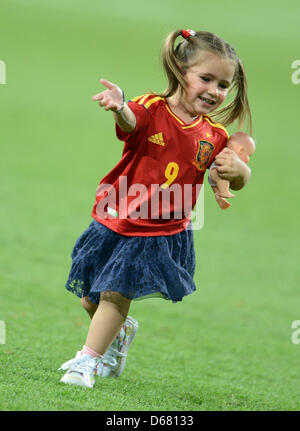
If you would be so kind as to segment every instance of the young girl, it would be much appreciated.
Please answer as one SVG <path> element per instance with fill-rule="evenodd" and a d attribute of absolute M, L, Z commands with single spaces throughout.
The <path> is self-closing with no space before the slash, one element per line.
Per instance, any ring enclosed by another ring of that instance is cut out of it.
<path fill-rule="evenodd" d="M 131 300 L 157 296 L 177 302 L 195 290 L 193 278 L 195 266 L 195 257 L 190 215 L 206 170 L 214 160 L 220 177 L 229 180 L 232 190 L 240 190 L 250 179 L 250 168 L 233 152 L 225 147 L 228 135 L 224 127 L 214 122 L 208 115 L 212 113 L 222 120 L 225 126 L 238 119 L 241 127 L 247 116 L 251 119 L 247 96 L 247 86 L 244 68 L 233 47 L 212 33 L 187 30 L 179 30 L 171 33 L 165 41 L 162 53 L 163 66 L 168 80 L 168 87 L 163 94 L 145 94 L 126 103 L 123 91 L 116 85 L 106 80 L 100 80 L 107 89 L 93 97 L 103 109 L 112 111 L 116 126 L 117 137 L 125 143 L 122 159 L 102 180 L 97 190 L 92 215 L 94 220 L 77 241 L 72 253 L 72 266 L 66 288 L 82 298 L 82 304 L 92 319 L 84 346 L 74 358 L 62 365 L 60 369 L 68 371 L 60 381 L 93 388 L 96 374 L 104 377 L 120 375 L 124 367 L 128 348 L 137 330 L 137 321 L 127 317 Z M 222 109 L 218 110 L 231 88 L 237 90 L 234 100 Z M 179 36 L 181 41 L 174 47 Z"/>

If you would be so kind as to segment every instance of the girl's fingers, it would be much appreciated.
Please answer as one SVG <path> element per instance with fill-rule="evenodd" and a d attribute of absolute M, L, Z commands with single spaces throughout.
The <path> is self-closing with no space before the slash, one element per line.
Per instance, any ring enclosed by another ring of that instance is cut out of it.
<path fill-rule="evenodd" d="M 223 173 L 227 172 L 227 168 L 223 166 L 218 167 L 216 168 L 218 173 Z"/>
<path fill-rule="evenodd" d="M 107 80 L 103 79 L 100 80 L 100 81 L 104 86 L 110 90 L 114 89 L 116 86 L 114 84 Z"/>
<path fill-rule="evenodd" d="M 99 80 L 107 89 L 102 92 L 95 95 L 92 98 L 93 101 L 97 101 L 99 104 L 99 106 L 103 107 L 106 111 L 110 110 L 117 111 L 119 106 L 115 99 L 116 97 L 115 93 L 111 90 L 115 90 L 117 89 L 119 90 L 117 86 L 109 81 L 104 79 Z"/>
<path fill-rule="evenodd" d="M 116 111 L 117 109 L 117 105 L 114 103 L 108 103 L 105 107 L 104 109 L 108 111 L 109 110 L 111 110 Z"/>
<path fill-rule="evenodd" d="M 98 100 L 99 104 L 99 106 L 104 108 L 106 111 L 111 110 L 117 110 L 117 106 L 115 102 L 109 97 L 106 95 L 104 95 L 101 100 Z"/>
<path fill-rule="evenodd" d="M 216 156 L 215 161 L 216 165 L 221 165 L 227 163 L 227 164 L 232 162 L 233 159 L 232 154 L 228 153 L 222 154 L 221 153 Z"/>
<path fill-rule="evenodd" d="M 92 100 L 96 101 L 102 99 L 100 98 L 104 95 L 102 94 L 107 94 L 108 91 L 116 88 L 116 86 L 109 81 L 103 79 L 102 78 L 101 83 L 108 89 L 103 91 L 102 92 L 97 94 L 92 97 Z"/>
<path fill-rule="evenodd" d="M 106 105 L 106 104 L 111 102 L 111 98 L 107 92 L 107 90 L 97 95 L 93 96 L 92 100 L 97 101 L 98 101 L 100 106 L 102 106 Z"/>
<path fill-rule="evenodd" d="M 103 96 L 103 92 L 102 92 L 98 94 L 93 96 L 92 99 L 92 100 L 97 101 L 97 100 L 101 100 Z"/>
<path fill-rule="evenodd" d="M 226 147 L 218 154 L 229 154 L 234 153 L 234 151 L 227 147 Z"/>
<path fill-rule="evenodd" d="M 217 165 L 221 165 L 227 160 L 221 156 L 222 157 L 215 158 L 215 164 Z"/>
<path fill-rule="evenodd" d="M 101 96 L 103 97 L 100 97 L 96 100 L 99 102 L 100 106 L 105 104 L 106 102 L 107 104 L 107 100 L 105 96 Z"/>
<path fill-rule="evenodd" d="M 231 150 L 226 147 L 219 153 L 218 153 L 215 159 L 216 161 L 221 160 L 227 160 L 235 154 L 234 151 Z"/>

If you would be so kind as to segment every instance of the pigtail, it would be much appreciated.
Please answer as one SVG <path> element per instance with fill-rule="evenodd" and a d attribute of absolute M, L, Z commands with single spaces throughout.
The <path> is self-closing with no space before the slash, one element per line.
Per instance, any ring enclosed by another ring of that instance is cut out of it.
<path fill-rule="evenodd" d="M 247 93 L 247 80 L 245 70 L 243 64 L 238 58 L 237 61 L 236 72 L 233 81 L 233 85 L 232 89 L 235 89 L 237 92 L 235 97 L 233 101 L 226 106 L 220 110 L 211 115 L 212 118 L 216 117 L 219 122 L 223 123 L 226 127 L 232 123 L 238 118 L 238 128 L 241 129 L 244 127 L 247 118 L 248 118 L 249 133 L 252 134 L 252 119 Z"/>
<path fill-rule="evenodd" d="M 237 82 L 236 108 L 236 116 L 239 120 L 238 127 L 241 128 L 243 127 L 247 118 L 248 118 L 250 134 L 253 132 L 252 127 L 252 119 L 251 112 L 248 99 L 248 86 L 247 82 L 246 73 L 243 64 L 239 58 L 238 60 L 237 73 L 238 77 Z"/>
<path fill-rule="evenodd" d="M 178 37 L 182 35 L 182 30 L 178 30 L 169 34 L 169 35 L 165 40 L 162 49 L 161 54 L 161 58 L 163 66 L 168 82 L 168 86 L 164 92 L 159 96 L 165 97 L 169 97 L 173 95 L 176 91 L 179 85 L 183 88 L 187 86 L 183 75 L 182 70 L 186 65 L 184 59 L 180 57 L 180 46 L 189 42 L 183 41 L 178 44 L 176 48 L 174 48 L 175 42 Z"/>

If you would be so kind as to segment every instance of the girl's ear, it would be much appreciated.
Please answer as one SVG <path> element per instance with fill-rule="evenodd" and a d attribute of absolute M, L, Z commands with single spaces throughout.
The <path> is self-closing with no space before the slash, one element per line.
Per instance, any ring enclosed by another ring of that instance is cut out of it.
<path fill-rule="evenodd" d="M 186 73 L 188 69 L 187 67 L 179 67 L 180 73 L 183 75 L 181 76 L 185 76 Z"/>

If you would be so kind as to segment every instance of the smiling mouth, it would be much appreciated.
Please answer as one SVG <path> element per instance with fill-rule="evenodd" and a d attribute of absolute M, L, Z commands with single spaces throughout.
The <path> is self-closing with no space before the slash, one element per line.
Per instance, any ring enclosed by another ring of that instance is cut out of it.
<path fill-rule="evenodd" d="M 202 97 L 199 97 L 200 100 L 206 102 L 204 103 L 208 103 L 210 105 L 214 105 L 216 102 L 213 100 Z"/>

